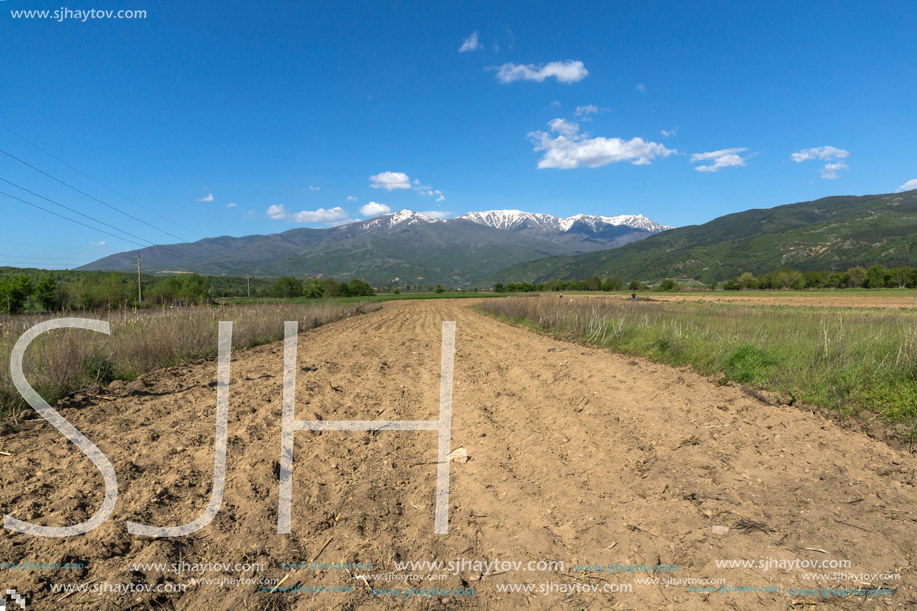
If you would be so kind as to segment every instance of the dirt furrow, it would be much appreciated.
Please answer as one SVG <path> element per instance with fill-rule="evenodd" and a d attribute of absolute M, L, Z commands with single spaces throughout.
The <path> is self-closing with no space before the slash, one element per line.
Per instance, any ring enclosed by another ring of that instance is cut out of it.
<path fill-rule="evenodd" d="M 63 582 L 158 583 L 190 580 L 151 570 L 129 570 L 128 562 L 263 562 L 266 570 L 244 577 L 287 579 L 285 584 L 353 586 L 353 593 L 298 595 L 259 592 L 259 585 L 219 586 L 193 582 L 185 593 L 130 595 L 135 608 L 215 609 L 406 608 L 488 608 L 775 609 L 792 608 L 787 588 L 814 587 L 799 571 L 718 568 L 717 559 L 850 559 L 849 573 L 901 573 L 893 594 L 878 601 L 890 608 L 910 608 L 917 598 L 910 567 L 915 553 L 914 458 L 859 433 L 840 429 L 826 419 L 792 407 L 763 405 L 736 388 L 719 386 L 695 374 L 540 336 L 475 313 L 465 301 L 391 301 L 378 311 L 306 332 L 299 337 L 296 410 L 298 420 L 437 419 L 442 320 L 457 321 L 452 448 L 465 447 L 472 461 L 452 464 L 449 535 L 433 535 L 436 432 L 301 431 L 295 434 L 292 534 L 277 534 L 283 356 L 282 343 L 233 352 L 226 489 L 221 511 L 210 525 L 187 537 L 157 540 L 127 534 L 125 521 L 171 526 L 195 519 L 207 505 L 212 486 L 216 364 L 211 361 L 157 372 L 106 388 L 105 398 L 76 397 L 60 412 L 101 448 L 116 468 L 120 488 L 118 505 L 107 523 L 87 535 L 56 541 L 7 532 L 0 539 L 0 560 L 87 563 L 83 571 L 3 573 L 4 585 L 28 593 L 36 608 L 125 608 L 125 598 L 78 593 L 58 603 L 50 584 Z M 102 478 L 89 461 L 45 421 L 36 418 L 4 429 L 0 505 L 5 514 L 47 525 L 67 525 L 89 517 L 102 501 Z M 286 570 L 280 564 L 318 559 L 328 562 L 373 562 L 374 573 L 390 573 L 396 560 L 560 560 L 566 569 L 481 575 L 479 570 L 463 570 L 427 588 L 475 588 L 475 596 L 422 598 L 381 597 L 347 571 Z M 634 584 L 634 575 L 574 572 L 573 564 L 613 565 L 678 565 L 677 578 L 725 578 L 728 585 L 782 587 L 781 593 L 697 593 L 687 588 Z M 633 584 L 633 592 L 525 594 L 497 592 L 497 584 Z M 819 608 L 855 608 L 857 600 L 819 599 Z"/>

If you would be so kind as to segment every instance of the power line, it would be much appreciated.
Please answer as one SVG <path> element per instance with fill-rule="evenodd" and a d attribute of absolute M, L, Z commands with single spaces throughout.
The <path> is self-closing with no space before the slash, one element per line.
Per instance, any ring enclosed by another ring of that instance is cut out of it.
<path fill-rule="evenodd" d="M 74 213 L 89 219 L 147 243 L 155 247 L 160 248 L 175 256 L 189 260 L 194 263 L 206 265 L 210 264 L 227 269 L 225 265 L 217 261 L 209 263 L 178 252 L 172 251 L 167 246 L 158 245 L 146 239 L 108 224 L 93 217 L 84 214 L 70 207 L 40 195 L 0 177 L 0 180 L 14 186 Z M 87 224 L 65 216 L 23 199 L 17 197 L 0 190 L 0 194 L 11 198 L 69 221 L 127 242 L 145 249 L 147 246 L 134 241 L 91 226 Z"/>
<path fill-rule="evenodd" d="M 69 188 L 128 217 L 176 239 L 183 243 L 187 243 L 186 239 L 164 230 L 125 212 L 117 207 L 81 190 L 0 148 L 1 153 Z M 158 245 L 152 241 L 135 235 L 104 222 L 92 219 L 99 223 L 158 247 L 166 249 L 165 246 Z M 215 251 L 203 244 L 197 244 L 198 248 L 205 250 L 217 257 L 233 259 L 232 255 Z M 56 203 L 49 199 L 5 179 L 0 178 L 1 180 L 48 201 Z M 201 264 L 207 264 L 206 261 L 197 260 L 190 256 L 173 252 L 172 254 L 183 257 Z M 87 218 L 92 218 L 71 208 L 66 209 Z M 212 264 L 225 269 L 229 268 L 215 260 Z M 8 131 L 12 131 L 4 127 Z"/>
<path fill-rule="evenodd" d="M 114 206 L 54 176 L 0 148 L 0 152 L 22 164 L 83 195 L 125 216 L 176 239 L 182 242 L 186 242 L 186 239 L 153 225 Z"/>
<path fill-rule="evenodd" d="M 91 181 L 130 202 L 142 209 L 164 220 L 193 234 L 196 232 L 155 211 L 141 204 L 132 198 L 120 192 L 96 179 L 64 160 L 24 137 L 1 123 L 0 127 L 21 140 Z M 188 241 L 185 238 L 181 241 Z"/>
<path fill-rule="evenodd" d="M 188 244 L 188 240 L 145 221 L 124 211 L 119 208 L 92 195 L 0 148 L 1 153 L 53 180 L 123 215 L 180 241 Z M 193 231 L 149 209 L 127 196 L 109 187 L 5 126 L 0 123 L 1 127 L 13 135 L 90 180 L 142 208 L 192 233 Z M 99 223 L 163 249 L 172 254 L 203 265 L 214 265 L 227 270 L 231 269 L 217 260 L 211 262 L 203 261 L 187 255 L 169 250 L 166 246 L 158 245 L 152 241 L 135 235 L 72 209 L 67 207 L 68 210 Z M 204 250 L 221 259 L 234 259 L 238 263 L 246 263 L 227 253 L 219 252 L 200 242 L 197 247 Z M 47 201 L 60 205 L 56 202 L 4 179 L 0 179 Z"/>
<path fill-rule="evenodd" d="M 109 236 L 143 247 L 144 246 L 120 236 L 111 233 L 91 226 L 80 221 L 70 218 L 48 209 L 28 201 L 12 195 L 0 190 L 0 194 L 28 205 L 63 219 Z"/>
<path fill-rule="evenodd" d="M 147 242 L 152 245 L 154 243 L 146 239 L 116 227 L 77 210 L 68 206 L 55 201 L 10 181 L 4 178 L 0 177 L 0 181 L 4 182 L 26 192 L 83 217 L 120 232 L 137 239 Z"/>

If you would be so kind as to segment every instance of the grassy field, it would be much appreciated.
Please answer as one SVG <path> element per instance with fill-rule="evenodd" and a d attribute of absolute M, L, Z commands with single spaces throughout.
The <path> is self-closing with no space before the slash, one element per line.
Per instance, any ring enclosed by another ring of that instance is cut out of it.
<path fill-rule="evenodd" d="M 917 311 L 872 308 L 804 306 L 693 301 L 632 301 L 620 299 L 559 299 L 555 296 L 533 296 L 484 302 L 477 306 L 481 311 L 561 337 L 589 342 L 618 352 L 646 357 L 655 361 L 677 366 L 688 365 L 703 374 L 790 395 L 798 401 L 837 412 L 842 418 L 850 416 L 880 417 L 899 434 L 913 441 L 917 436 Z M 882 299 L 876 292 L 869 292 L 874 299 Z"/>
<path fill-rule="evenodd" d="M 50 404 L 77 389 L 118 379 L 130 379 L 157 368 L 177 365 L 198 358 L 215 356 L 217 352 L 217 329 L 219 321 L 233 321 L 233 348 L 251 347 L 283 338 L 283 321 L 298 320 L 301 331 L 375 308 L 361 299 L 345 301 L 320 301 L 239 306 L 208 306 L 153 310 L 115 310 L 105 314 L 77 313 L 72 316 L 109 320 L 112 335 L 72 329 L 54 330 L 41 335 L 32 342 L 25 356 L 24 371 L 31 384 Z M 0 319 L 0 411 L 0 415 L 14 414 L 25 405 L 10 377 L 9 359 L 14 345 L 23 332 L 37 323 L 61 315 L 21 315 Z"/>
<path fill-rule="evenodd" d="M 393 294 L 389 293 L 370 296 L 352 297 L 337 297 L 327 298 L 322 301 L 344 303 L 376 303 L 399 300 L 434 299 L 483 298 L 504 297 L 512 295 L 512 293 L 476 292 L 445 292 L 441 293 L 430 292 L 426 293 L 409 293 Z M 270 303 L 278 304 L 283 303 L 316 303 L 318 300 L 301 297 L 289 299 L 257 297 L 250 298 L 222 298 L 217 300 L 220 304 L 231 305 L 259 304 Z"/>

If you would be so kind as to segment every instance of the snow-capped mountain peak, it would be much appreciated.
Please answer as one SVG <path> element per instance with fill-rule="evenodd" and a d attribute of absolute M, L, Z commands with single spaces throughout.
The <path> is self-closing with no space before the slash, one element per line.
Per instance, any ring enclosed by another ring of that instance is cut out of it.
<path fill-rule="evenodd" d="M 492 210 L 480 212 L 470 212 L 458 217 L 480 224 L 504 230 L 513 230 L 521 227 L 549 229 L 564 232 L 568 231 L 577 223 L 585 224 L 595 231 L 603 224 L 617 226 L 625 226 L 635 229 L 654 233 L 672 228 L 655 222 L 640 214 L 632 215 L 620 215 L 612 217 L 593 215 L 578 214 L 570 217 L 560 218 L 547 214 L 525 212 L 517 210 Z"/>
<path fill-rule="evenodd" d="M 470 212 L 457 218 L 469 220 L 476 223 L 500 229 L 509 230 L 516 229 L 523 225 L 531 227 L 542 227 L 548 229 L 559 229 L 558 218 L 548 214 L 530 213 L 518 210 L 490 210 L 492 211 Z"/>
<path fill-rule="evenodd" d="M 437 223 L 443 221 L 409 210 L 405 209 L 394 213 L 384 214 L 363 222 L 363 229 L 367 231 L 372 230 L 388 229 L 400 225 L 408 226 L 419 223 Z"/>

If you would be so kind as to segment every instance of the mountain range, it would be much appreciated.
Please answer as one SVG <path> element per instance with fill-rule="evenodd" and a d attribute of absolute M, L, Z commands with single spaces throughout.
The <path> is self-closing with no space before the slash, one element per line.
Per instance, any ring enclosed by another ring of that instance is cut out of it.
<path fill-rule="evenodd" d="M 917 189 L 903 193 L 833 197 L 764 209 L 753 209 L 720 217 L 704 224 L 675 228 L 619 248 L 571 256 L 558 256 L 516 264 L 487 278 L 489 282 L 539 282 L 551 279 L 583 279 L 590 276 L 616 276 L 623 280 L 657 281 L 666 278 L 694 279 L 706 283 L 723 281 L 745 272 L 760 274 L 788 266 L 800 271 L 819 270 L 844 271 L 851 267 L 881 264 L 891 267 L 917 264 Z"/>
<path fill-rule="evenodd" d="M 581 214 L 566 218 L 514 210 L 471 212 L 455 218 L 438 219 L 407 210 L 331 228 L 298 228 L 276 234 L 207 238 L 197 242 L 147 247 L 139 251 L 143 267 L 148 272 L 196 272 L 221 275 L 283 276 L 295 271 L 297 277 L 332 276 L 340 279 L 360 278 L 376 284 L 426 284 L 441 283 L 459 287 L 475 284 L 511 265 L 558 255 L 573 255 L 623 246 L 672 228 L 654 222 L 642 215 L 598 216 Z M 137 250 L 105 257 L 80 268 L 86 270 L 128 271 L 135 269 Z"/>

